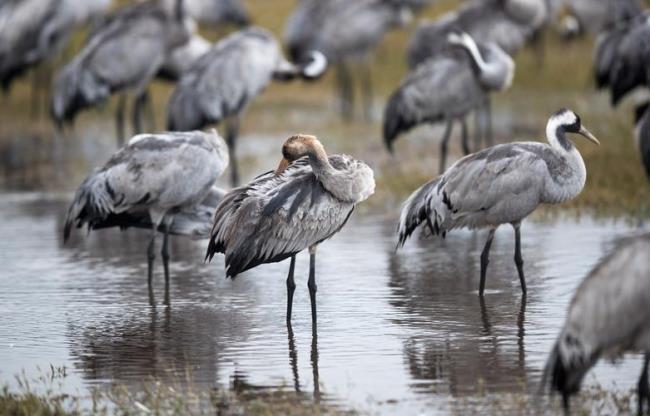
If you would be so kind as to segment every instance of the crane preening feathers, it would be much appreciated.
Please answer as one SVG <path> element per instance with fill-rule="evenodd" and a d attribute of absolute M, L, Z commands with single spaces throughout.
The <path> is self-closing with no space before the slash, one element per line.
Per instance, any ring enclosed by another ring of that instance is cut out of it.
<path fill-rule="evenodd" d="M 295 285 L 293 278 L 296 254 L 309 248 L 310 258 L 309 288 L 312 311 L 312 321 L 316 323 L 316 301 L 315 264 L 316 248 L 320 243 L 336 234 L 347 222 L 355 206 L 374 193 L 375 185 L 373 171 L 364 163 L 346 155 L 327 155 L 323 146 L 315 136 L 298 134 L 291 137 L 284 143 L 282 150 L 283 157 L 277 169 L 261 175 L 246 185 L 235 189 L 226 195 L 216 210 L 210 241 L 205 258 L 210 259 L 217 253 L 225 253 L 226 275 L 232 277 L 261 264 L 278 262 L 291 257 L 291 261 L 287 283 L 288 296 L 287 309 L 287 323 L 291 318 L 292 301 Z"/>
<path fill-rule="evenodd" d="M 517 142 L 497 145 L 467 156 L 459 160 L 440 176 L 417 189 L 403 205 L 398 228 L 400 247 L 421 223 L 425 223 L 433 235 L 445 234 L 456 228 L 486 228 L 490 230 L 481 257 L 481 277 L 479 293 L 483 297 L 490 248 L 496 228 L 502 224 L 511 223 L 515 231 L 515 258 L 522 291 L 526 292 L 520 241 L 520 222 L 542 204 L 555 204 L 565 202 L 577 196 L 583 188 L 586 180 L 586 170 L 583 159 L 566 134 L 571 133 L 579 134 L 594 143 L 599 144 L 598 140 L 582 125 L 579 117 L 572 110 L 562 109 L 549 118 L 546 129 L 547 144 L 535 142 Z"/>

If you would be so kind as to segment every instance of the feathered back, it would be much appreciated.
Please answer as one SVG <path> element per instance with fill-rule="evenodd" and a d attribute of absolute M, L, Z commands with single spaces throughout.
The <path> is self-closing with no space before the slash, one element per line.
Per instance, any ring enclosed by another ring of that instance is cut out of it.
<path fill-rule="evenodd" d="M 314 174 L 306 157 L 293 162 L 280 176 L 271 171 L 260 176 L 247 185 L 233 190 L 224 197 L 215 214 L 211 238 L 205 258 L 209 260 L 217 253 L 226 253 L 227 276 L 233 277 L 242 272 L 263 263 L 278 262 L 330 237 L 338 231 L 346 222 L 354 207 L 353 203 L 342 201 L 326 190 Z M 345 156 L 330 156 L 330 163 L 336 168 L 341 169 L 357 161 Z"/>

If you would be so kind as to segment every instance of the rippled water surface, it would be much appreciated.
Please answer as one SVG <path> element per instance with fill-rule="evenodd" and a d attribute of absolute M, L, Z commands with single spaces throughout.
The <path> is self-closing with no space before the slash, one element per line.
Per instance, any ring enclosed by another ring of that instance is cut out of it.
<path fill-rule="evenodd" d="M 344 406 L 386 411 L 444 408 L 451 401 L 487 393 L 535 391 L 546 355 L 562 322 L 566 306 L 575 287 L 592 266 L 621 237 L 639 231 L 623 223 L 587 219 L 541 223 L 527 222 L 523 228 L 523 249 L 529 286 L 528 299 L 522 299 L 514 265 L 512 230 L 502 226 L 493 246 L 485 302 L 478 299 L 478 258 L 486 235 L 481 232 L 454 232 L 445 240 L 415 239 L 395 254 L 394 222 L 358 214 L 342 232 L 319 248 L 317 266 L 319 323 L 312 331 L 307 287 L 308 255 L 298 256 L 293 328 L 284 325 L 287 262 L 259 267 L 231 281 L 225 278 L 222 257 L 210 264 L 202 263 L 206 242 L 174 237 L 172 247 L 172 307 L 148 306 L 145 253 L 147 232 L 107 230 L 89 234 L 80 232 L 64 247 L 60 233 L 69 195 L 25 194 L 0 195 L 0 346 L 0 379 L 10 383 L 23 368 L 29 375 L 52 364 L 67 366 L 74 390 L 120 383 L 136 386 L 150 375 L 170 383 L 189 377 L 200 386 L 239 386 L 295 389 Z M 640 363 L 638 357 L 629 357 L 616 367 L 601 363 L 587 381 L 626 388 L 635 383 Z M 157 262 L 155 284 L 158 303 L 162 301 L 162 266 Z"/>

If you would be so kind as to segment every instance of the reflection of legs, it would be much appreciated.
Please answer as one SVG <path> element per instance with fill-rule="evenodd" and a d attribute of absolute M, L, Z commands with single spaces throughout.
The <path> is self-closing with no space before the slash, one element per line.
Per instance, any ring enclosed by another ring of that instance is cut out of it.
<path fill-rule="evenodd" d="M 650 391 L 648 383 L 648 367 L 650 358 L 650 354 L 646 354 L 644 358 L 642 372 L 639 379 L 638 386 L 638 414 L 639 416 L 643 415 L 644 411 L 644 401 L 647 401 L 648 407 L 650 411 Z"/>
<path fill-rule="evenodd" d="M 471 152 L 468 141 L 469 140 L 468 133 L 467 119 L 466 116 L 465 116 L 460 119 L 461 124 L 461 128 L 462 148 L 464 155 L 468 155 Z"/>
<path fill-rule="evenodd" d="M 318 345 L 318 341 L 317 326 L 315 322 L 312 327 L 312 333 L 311 356 L 311 361 L 313 374 L 314 394 L 315 403 L 319 403 L 321 398 L 320 392 L 319 373 L 318 361 L 319 361 Z"/>
<path fill-rule="evenodd" d="M 295 259 L 295 255 L 291 257 L 290 266 L 288 276 L 286 281 L 287 289 L 287 307 L 286 320 L 288 325 L 290 325 L 291 318 L 292 314 L 292 305 L 293 297 L 296 285 L 294 279 Z"/>
<path fill-rule="evenodd" d="M 235 115 L 231 118 L 227 120 L 226 131 L 226 140 L 228 145 L 229 151 L 229 156 L 231 167 L 231 186 L 238 186 L 239 182 L 239 176 L 238 163 L 236 153 L 236 143 L 239 131 L 239 117 Z"/>
<path fill-rule="evenodd" d="M 372 121 L 373 107 L 373 101 L 374 97 L 373 92 L 371 68 L 368 62 L 364 61 L 362 64 L 362 76 L 361 85 L 363 90 L 364 106 L 364 116 L 366 121 L 368 122 Z"/>
<path fill-rule="evenodd" d="M 446 161 L 448 149 L 448 144 L 450 137 L 453 125 L 453 119 L 447 119 L 446 124 L 445 131 L 441 143 L 440 148 L 440 152 L 439 173 L 443 174 L 446 166 Z"/>
<path fill-rule="evenodd" d="M 316 246 L 309 247 L 310 259 L 310 263 L 309 274 L 308 285 L 310 296 L 311 304 L 312 320 L 313 324 L 317 322 L 316 299 L 316 295 L 317 287 L 315 279 L 315 270 L 316 250 Z"/>
<path fill-rule="evenodd" d="M 148 281 L 149 301 L 151 306 L 154 306 L 155 304 L 153 289 L 152 285 L 153 271 L 153 265 L 155 258 L 155 239 L 158 225 L 158 221 L 152 221 L 153 223 L 150 241 L 147 252 L 148 256 Z"/>
<path fill-rule="evenodd" d="M 525 295 L 527 291 L 524 273 L 523 268 L 523 259 L 521 253 L 521 242 L 520 229 L 521 223 L 517 222 L 512 224 L 514 228 L 515 232 L 515 253 L 514 260 L 516 264 L 521 286 L 522 292 Z"/>
<path fill-rule="evenodd" d="M 164 224 L 165 231 L 164 232 L 163 243 L 161 251 L 161 256 L 163 260 L 164 274 L 165 281 L 164 300 L 164 304 L 170 306 L 170 283 L 169 260 L 170 257 L 168 249 L 168 243 L 169 235 L 170 221 L 166 220 L 165 219 Z"/>
<path fill-rule="evenodd" d="M 117 142 L 119 147 L 123 146 L 125 141 L 125 122 L 124 118 L 125 116 L 126 96 L 123 94 L 119 94 L 118 101 L 115 114 L 116 126 L 116 132 Z"/>
<path fill-rule="evenodd" d="M 288 339 L 289 347 L 289 353 L 290 363 L 293 375 L 294 383 L 294 388 L 296 392 L 300 392 L 300 386 L 298 369 L 297 364 L 297 351 L 295 346 L 295 342 L 294 335 L 290 322 L 287 322 Z"/>
<path fill-rule="evenodd" d="M 353 94 L 351 76 L 346 64 L 342 62 L 337 65 L 337 76 L 339 87 L 340 108 L 342 119 L 348 121 L 352 120 L 353 100 Z"/>
<path fill-rule="evenodd" d="M 492 228 L 489 232 L 488 237 L 481 255 L 481 271 L 480 282 L 479 295 L 482 296 L 484 295 L 485 283 L 487 267 L 489 262 L 489 253 L 496 229 Z"/>

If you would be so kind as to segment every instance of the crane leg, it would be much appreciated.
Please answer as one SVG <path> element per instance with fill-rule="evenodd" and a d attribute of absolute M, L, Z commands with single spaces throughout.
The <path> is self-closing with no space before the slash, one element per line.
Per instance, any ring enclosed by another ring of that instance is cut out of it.
<path fill-rule="evenodd" d="M 487 147 L 490 147 L 494 145 L 493 131 L 492 120 L 492 111 L 491 100 L 490 96 L 487 96 L 484 107 L 485 115 L 484 114 L 485 120 L 485 139 Z"/>
<path fill-rule="evenodd" d="M 461 136 L 462 140 L 461 142 L 464 155 L 467 155 L 471 153 L 468 140 L 469 140 L 468 134 L 468 130 L 467 121 L 466 117 L 462 117 L 460 121 L 461 123 Z"/>
<path fill-rule="evenodd" d="M 122 94 L 118 96 L 118 101 L 115 115 L 116 127 L 116 135 L 117 139 L 118 147 L 123 147 L 125 140 L 125 116 L 126 96 Z"/>
<path fill-rule="evenodd" d="M 139 134 L 143 132 L 142 119 L 143 108 L 146 103 L 146 91 L 136 95 L 135 101 L 134 103 L 132 116 L 133 134 Z"/>
<path fill-rule="evenodd" d="M 638 415 L 640 416 L 644 414 L 644 401 L 647 401 L 648 407 L 650 407 L 650 391 L 648 381 L 648 367 L 650 358 L 650 354 L 645 354 L 644 361 L 641 375 L 640 376 L 638 384 Z"/>
<path fill-rule="evenodd" d="M 148 131 L 155 131 L 155 110 L 151 96 L 151 95 L 148 89 L 143 93 L 143 109 L 145 113 L 147 120 L 147 127 Z"/>
<path fill-rule="evenodd" d="M 339 86 L 340 109 L 342 118 L 345 121 L 351 121 L 353 117 L 353 94 L 351 76 L 346 64 L 342 62 L 337 65 L 337 78 Z"/>
<path fill-rule="evenodd" d="M 372 77 L 370 65 L 364 61 L 362 65 L 363 65 L 363 76 L 362 83 L 364 102 L 364 117 L 367 122 L 372 122 L 373 106 L 373 100 L 374 98 L 372 82 Z"/>
<path fill-rule="evenodd" d="M 518 222 L 513 224 L 514 229 L 515 233 L 515 250 L 514 261 L 517 267 L 522 293 L 525 295 L 527 292 L 525 277 L 523 267 L 524 262 L 521 253 L 521 235 L 520 231 L 521 223 Z"/>
<path fill-rule="evenodd" d="M 165 283 L 164 296 L 164 304 L 168 306 L 170 305 L 170 282 L 169 261 L 170 257 L 168 248 L 169 232 L 170 225 L 166 220 L 164 223 L 165 229 L 162 247 L 161 251 L 161 255 L 163 262 Z"/>
<path fill-rule="evenodd" d="M 448 143 L 451 135 L 453 124 L 453 120 L 449 119 L 446 122 L 445 130 L 441 144 L 440 151 L 439 173 L 441 174 L 445 172 L 447 154 L 448 150 Z"/>
<path fill-rule="evenodd" d="M 310 261 L 309 274 L 308 285 L 310 297 L 311 305 L 312 323 L 317 323 L 316 297 L 317 287 L 315 277 L 316 248 L 312 246 L 309 248 L 310 256 Z"/>
<path fill-rule="evenodd" d="M 295 255 L 291 257 L 290 266 L 288 276 L 286 281 L 287 291 L 287 309 L 286 320 L 288 325 L 290 326 L 291 319 L 292 313 L 292 307 L 293 297 L 296 286 L 294 279 L 295 259 Z"/>
<path fill-rule="evenodd" d="M 155 258 L 155 240 L 157 229 L 158 224 L 154 221 L 154 225 L 152 226 L 151 237 L 147 252 L 148 264 L 148 282 L 149 302 L 152 307 L 155 303 L 152 283 L 153 275 L 153 265 Z"/>
<path fill-rule="evenodd" d="M 481 297 L 484 295 L 485 283 L 487 267 L 489 263 L 489 253 L 496 229 L 492 228 L 489 232 L 488 237 L 481 255 L 481 272 L 480 281 L 479 294 Z"/>
<path fill-rule="evenodd" d="M 236 143 L 239 132 L 239 118 L 236 116 L 227 121 L 226 132 L 226 139 L 228 146 L 229 152 L 229 156 L 231 168 L 231 184 L 233 187 L 238 186 L 239 182 L 239 174 L 238 163 L 236 155 Z"/>

